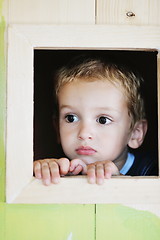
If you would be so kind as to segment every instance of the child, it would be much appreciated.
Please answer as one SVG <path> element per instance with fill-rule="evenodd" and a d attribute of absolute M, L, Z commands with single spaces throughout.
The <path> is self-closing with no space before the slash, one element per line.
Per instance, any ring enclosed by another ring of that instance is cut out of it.
<path fill-rule="evenodd" d="M 60 176 L 69 175 L 75 175 L 80 174 L 87 175 L 89 183 L 94 183 L 103 184 L 104 178 L 108 179 L 113 175 L 152 175 L 156 174 L 156 167 L 154 162 L 151 158 L 137 159 L 133 154 L 129 153 L 129 148 L 134 149 L 138 148 L 142 144 L 147 131 L 147 121 L 145 117 L 144 102 L 141 95 L 141 90 L 142 78 L 138 76 L 130 70 L 126 69 L 118 64 L 110 63 L 101 58 L 82 58 L 79 62 L 74 62 L 60 69 L 57 74 L 55 91 L 58 105 L 58 125 L 60 142 L 66 157 L 58 159 L 48 159 L 38 160 L 34 162 L 34 173 L 36 178 L 41 179 L 46 186 L 51 183 L 59 183 Z"/>

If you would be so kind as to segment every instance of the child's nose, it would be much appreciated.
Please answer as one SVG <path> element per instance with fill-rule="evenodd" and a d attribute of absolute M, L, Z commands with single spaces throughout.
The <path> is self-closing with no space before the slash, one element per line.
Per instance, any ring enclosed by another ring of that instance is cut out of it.
<path fill-rule="evenodd" d="M 81 124 L 78 135 L 78 139 L 81 140 L 87 140 L 87 139 L 91 140 L 93 137 L 92 129 L 90 124 L 89 123 L 87 124 L 83 124 L 85 123 Z"/>

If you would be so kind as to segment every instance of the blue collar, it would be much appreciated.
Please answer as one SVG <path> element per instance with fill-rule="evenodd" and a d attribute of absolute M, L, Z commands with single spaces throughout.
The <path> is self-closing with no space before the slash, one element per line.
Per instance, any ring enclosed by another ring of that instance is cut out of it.
<path fill-rule="evenodd" d="M 121 169 L 120 172 L 121 174 L 125 175 L 129 170 L 132 166 L 134 162 L 135 156 L 133 154 L 129 153 L 128 154 L 127 159 L 125 163 Z"/>

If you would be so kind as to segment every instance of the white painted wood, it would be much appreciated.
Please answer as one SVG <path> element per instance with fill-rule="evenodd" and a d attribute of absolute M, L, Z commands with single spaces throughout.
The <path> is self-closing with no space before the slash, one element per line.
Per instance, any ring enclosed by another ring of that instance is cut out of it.
<path fill-rule="evenodd" d="M 160 1 L 158 0 L 99 0 L 97 1 L 96 22 L 98 24 L 117 24 L 142 25 L 160 25 Z M 132 12 L 135 16 L 128 17 L 127 14 L 128 12 Z"/>
<path fill-rule="evenodd" d="M 79 48 L 84 49 L 82 48 L 108 49 L 160 49 L 160 27 L 142 26 L 123 26 L 119 27 L 118 25 L 114 26 L 96 25 L 76 25 L 76 29 L 74 25 L 59 25 L 61 26 L 53 25 L 25 25 L 14 25 L 11 27 L 15 33 L 19 34 L 28 39 L 33 48 Z"/>
<path fill-rule="evenodd" d="M 145 201 L 141 204 L 126 204 L 124 205 L 141 211 L 148 211 L 159 217 L 160 217 L 160 203 L 156 204 L 146 204 Z"/>
<path fill-rule="evenodd" d="M 21 35 L 13 33 L 10 29 L 8 37 L 9 44 L 8 45 L 8 59 L 7 94 L 7 135 L 6 168 L 7 172 L 6 185 L 7 185 L 6 190 L 7 198 L 14 198 L 24 187 L 30 180 L 32 176 L 33 154 L 33 50 L 28 41 Z"/>
<path fill-rule="evenodd" d="M 62 178 L 59 184 L 53 184 L 49 186 L 44 186 L 40 180 L 34 179 L 30 183 L 13 202 L 14 203 L 58 203 L 95 204 L 111 203 L 132 204 L 160 204 L 160 179 L 156 178 L 142 177 L 144 178 L 130 177 L 115 177 L 109 180 L 105 180 L 104 185 L 88 184 L 86 176 L 77 176 L 72 177 L 68 177 Z"/>
<path fill-rule="evenodd" d="M 8 69 L 7 92 L 7 151 L 6 155 L 7 161 L 6 184 L 6 198 L 8 203 L 15 202 L 38 203 L 39 201 L 64 202 L 62 203 L 71 201 L 76 203 L 77 199 L 72 200 L 73 195 L 75 195 L 77 186 L 81 189 L 79 196 L 81 203 L 88 203 L 91 201 L 99 203 L 126 203 L 134 203 L 141 204 L 144 202 L 150 204 L 159 203 L 160 180 L 157 178 L 138 179 L 134 178 L 123 179 L 119 178 L 106 181 L 103 186 L 91 185 L 87 184 L 86 178 L 77 177 L 74 181 L 71 177 L 62 179 L 62 184 L 55 186 L 45 187 L 37 180 L 32 180 L 33 150 L 33 53 L 35 48 L 64 49 L 134 49 L 132 50 L 156 49 L 160 50 L 160 27 L 142 27 L 124 26 L 121 28 L 118 26 L 81 26 L 76 26 L 35 25 L 13 25 L 9 27 L 8 50 Z M 70 194 L 65 197 L 60 193 L 64 191 L 67 194 L 66 188 Z M 51 194 L 54 189 L 56 189 L 55 194 Z M 63 197 L 57 199 L 56 195 Z"/>
<path fill-rule="evenodd" d="M 9 7 L 8 0 L 3 0 L 2 5 L 2 16 L 0 17 L 4 17 L 6 23 L 7 21 L 8 23 L 8 11 Z"/>
<path fill-rule="evenodd" d="M 85 23 L 94 24 L 95 22 L 95 1 L 93 0 L 37 0 L 9 0 L 9 23 L 46 23 L 51 24 L 55 23 L 60 24 L 69 23 L 80 24 Z"/>

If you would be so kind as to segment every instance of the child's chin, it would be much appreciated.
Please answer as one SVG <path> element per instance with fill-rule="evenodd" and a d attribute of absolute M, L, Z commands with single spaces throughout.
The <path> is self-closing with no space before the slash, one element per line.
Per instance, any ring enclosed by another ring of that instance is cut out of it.
<path fill-rule="evenodd" d="M 92 156 L 82 156 L 82 155 L 77 158 L 81 159 L 86 165 L 97 162 L 98 160 L 93 158 Z"/>

